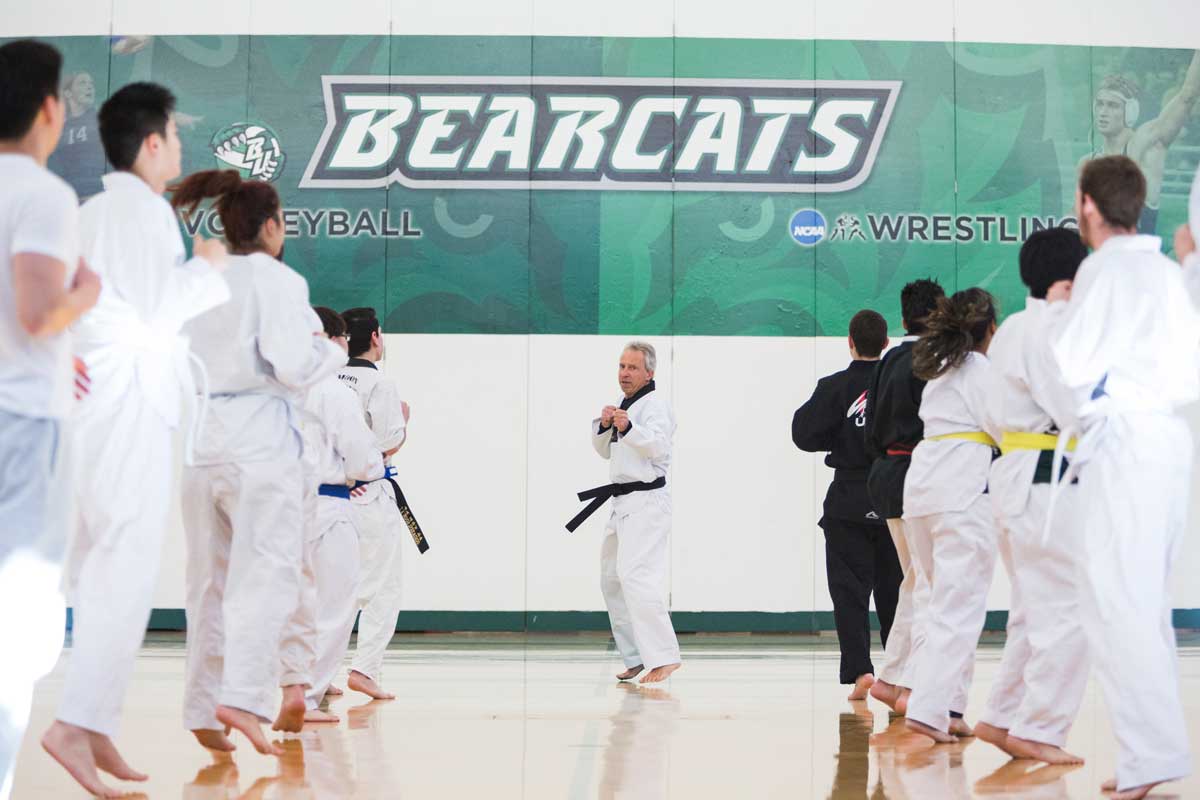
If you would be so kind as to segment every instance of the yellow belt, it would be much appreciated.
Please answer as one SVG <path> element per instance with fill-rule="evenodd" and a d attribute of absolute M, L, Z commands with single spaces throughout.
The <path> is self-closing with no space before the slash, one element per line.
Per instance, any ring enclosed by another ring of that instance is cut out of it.
<path fill-rule="evenodd" d="M 1017 432 L 1005 431 L 1000 444 L 1001 453 L 1006 454 L 1019 450 L 1055 451 L 1058 438 L 1056 434 L 1041 433 Z M 1076 437 L 1070 437 L 1065 450 L 1072 453 L 1075 449 L 1077 442 Z"/>
<path fill-rule="evenodd" d="M 925 437 L 928 441 L 936 441 L 954 439 L 969 441 L 986 445 L 993 448 L 997 447 L 996 442 L 986 433 L 982 431 L 965 431 Z"/>

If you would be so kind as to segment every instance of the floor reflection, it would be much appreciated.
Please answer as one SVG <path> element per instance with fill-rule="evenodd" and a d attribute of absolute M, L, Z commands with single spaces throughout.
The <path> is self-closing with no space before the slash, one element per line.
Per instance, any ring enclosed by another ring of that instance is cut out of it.
<path fill-rule="evenodd" d="M 611 718 L 611 732 L 603 754 L 602 772 L 598 793 L 600 799 L 643 797 L 660 798 L 669 796 L 670 749 L 680 714 L 680 702 L 665 690 L 622 682 L 618 687 L 623 693 L 619 709 Z"/>

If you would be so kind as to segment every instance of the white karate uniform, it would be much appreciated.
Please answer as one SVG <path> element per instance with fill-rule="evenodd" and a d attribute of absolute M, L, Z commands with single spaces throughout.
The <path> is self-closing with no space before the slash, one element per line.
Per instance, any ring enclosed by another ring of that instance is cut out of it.
<path fill-rule="evenodd" d="M 394 492 L 387 480 L 369 484 L 365 495 L 351 499 L 359 536 L 361 570 L 357 592 L 357 608 L 361 610 L 356 647 L 351 668 L 379 683 L 382 679 L 383 656 L 395 630 L 401 603 L 401 551 L 406 541 L 411 541 L 407 527 L 396 505 Z M 357 393 L 367 424 L 375 435 L 377 450 L 386 452 L 402 445 L 406 437 L 406 424 L 397 385 L 371 362 L 360 358 L 353 358 L 339 371 L 338 378 Z M 392 464 L 390 456 L 384 464 Z"/>
<path fill-rule="evenodd" d="M 78 260 L 78 201 L 71 187 L 26 155 L 0 154 L 0 433 L 0 527 L 0 641 L 5 649 L 0 658 L 0 800 L 6 800 L 11 791 L 14 767 L 29 716 L 34 683 L 51 670 L 61 649 L 66 608 L 59 588 L 69 518 L 71 473 L 64 466 L 69 449 L 62 446 L 63 420 L 73 408 L 71 338 L 67 331 L 52 337 L 31 338 L 18 321 L 13 288 L 13 257 L 22 254 L 49 256 L 65 265 L 64 289 L 72 283 Z"/>
<path fill-rule="evenodd" d="M 929 437 L 958 432 L 984 431 L 995 437 L 998 433 L 988 427 L 986 416 L 989 365 L 985 355 L 971 352 L 960 366 L 925 384 L 920 410 L 926 438 L 915 447 L 904 488 L 905 529 L 914 562 L 929 580 L 930 593 L 925 616 L 921 623 L 925 638 L 916 669 L 906 716 L 945 732 L 949 730 L 949 711 L 965 712 L 967 693 L 973 676 L 975 652 L 986 614 L 986 598 L 991 582 L 996 552 L 995 526 L 986 489 L 992 457 L 992 448 L 979 443 L 954 439 L 932 441 Z"/>
<path fill-rule="evenodd" d="M 1160 253 L 1159 237 L 1134 235 L 1112 237 L 1081 264 L 1054 354 L 1073 396 L 1083 432 L 1071 467 L 1079 473 L 1078 503 L 1086 548 L 1084 614 L 1096 668 L 1118 743 L 1117 783 L 1120 790 L 1183 777 L 1192 771 L 1184 708 L 1179 695 L 1174 631 L 1171 618 L 1170 574 L 1187 526 L 1192 458 L 1191 431 L 1175 410 L 1200 396 L 1196 359 L 1200 340 L 1200 317 L 1187 295 L 1179 267 Z"/>
<path fill-rule="evenodd" d="M 226 281 L 200 257 L 187 261 L 177 219 L 169 204 L 136 175 L 120 171 L 103 177 L 105 190 L 87 201 L 80 212 L 81 250 L 86 261 L 101 276 L 103 287 L 98 303 L 75 326 L 76 352 L 90 370 L 91 390 L 81 403 L 72 430 L 76 469 L 75 488 L 78 523 L 69 563 L 74 621 L 71 660 L 58 713 L 61 721 L 110 736 L 115 735 L 132 668 L 148 622 L 169 513 L 175 458 L 173 432 L 182 420 L 181 393 L 193 400 L 195 388 L 183 326 L 190 319 L 229 299 Z"/>
<path fill-rule="evenodd" d="M 309 709 L 317 708 L 346 651 L 354 621 L 360 566 L 358 536 L 350 500 L 316 494 L 319 484 L 341 485 L 379 479 L 384 473 L 383 460 L 354 393 L 333 375 L 313 386 L 306 395 L 302 417 L 306 472 L 314 477 L 306 495 L 305 540 L 300 601 L 285 632 L 281 653 L 284 674 L 280 685 L 307 684 L 306 702 Z"/>
<path fill-rule="evenodd" d="M 925 639 L 923 621 L 926 615 L 930 589 L 928 579 L 912 556 L 903 518 L 891 518 L 886 521 L 904 576 L 899 590 L 896 610 L 884 655 L 877 673 L 879 679 L 890 684 L 911 689 L 915 678 L 915 666 L 918 662 Z"/>
<path fill-rule="evenodd" d="M 219 728 L 215 713 L 218 704 L 244 710 L 268 720 L 276 694 L 281 635 L 297 604 L 303 543 L 301 441 L 291 395 L 334 373 L 345 357 L 339 347 L 317 335 L 322 326 L 309 304 L 307 283 L 301 276 L 267 254 L 233 257 L 225 274 L 233 299 L 187 324 L 193 349 L 208 369 L 211 396 L 208 414 L 196 447 L 195 465 L 184 470 L 183 508 L 188 547 L 187 584 L 188 644 L 184 721 L 188 730 Z"/>
<path fill-rule="evenodd" d="M 1052 485 L 1032 483 L 1042 453 L 1035 450 L 1014 450 L 993 462 L 988 487 L 997 521 L 1000 553 L 1010 576 L 1012 591 L 1008 634 L 1000 672 L 981 720 L 1021 738 L 1062 747 L 1080 706 L 1090 667 L 1089 650 L 1080 611 L 1082 538 L 1076 507 L 1076 486 L 1061 484 L 1053 523 L 1046 529 Z M 1056 329 L 1051 311 L 1065 311 L 1066 303 L 1049 307 L 1044 299 L 1027 298 L 1025 310 L 1010 316 L 996 333 L 988 351 L 992 380 L 988 409 L 994 429 L 1003 432 L 1048 433 L 1075 426 L 1074 411 L 1050 349 Z"/>
<path fill-rule="evenodd" d="M 680 651 L 667 606 L 670 554 L 669 547 L 672 513 L 670 486 L 612 498 L 613 509 L 601 545 L 601 588 L 607 607 L 614 639 L 626 667 L 644 666 L 647 670 L 680 662 Z M 600 430 L 598 418 L 591 422 L 591 440 L 598 454 L 610 462 L 609 472 L 612 483 L 651 482 L 668 474 L 675 423 L 669 403 L 654 390 L 637 400 L 627 409 L 632 428 L 612 442 L 614 428 Z"/>

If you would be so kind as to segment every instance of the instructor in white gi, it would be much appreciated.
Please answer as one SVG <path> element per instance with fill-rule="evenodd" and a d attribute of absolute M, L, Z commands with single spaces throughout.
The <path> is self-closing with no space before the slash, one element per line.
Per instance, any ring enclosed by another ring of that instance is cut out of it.
<path fill-rule="evenodd" d="M 1075 199 L 1082 240 L 1094 250 L 1078 270 L 1064 326 L 1053 347 L 1065 384 L 1072 390 L 1082 433 L 1067 477 L 1078 471 L 1078 507 L 1085 536 L 1083 610 L 1097 672 L 1118 742 L 1115 800 L 1139 800 L 1157 784 L 1189 775 L 1192 765 L 1184 706 L 1179 693 L 1175 636 L 1171 618 L 1170 577 L 1187 526 L 1193 448 L 1190 430 L 1177 411 L 1200 396 L 1196 357 L 1200 341 L 1200 318 L 1188 295 L 1179 267 L 1160 253 L 1160 238 L 1135 234 L 1147 186 L 1138 166 L 1124 155 L 1094 160 L 1084 167 Z"/>
<path fill-rule="evenodd" d="M 179 334 L 186 320 L 228 300 L 228 286 L 215 268 L 224 268 L 227 249 L 218 241 L 196 239 L 194 259 L 186 261 L 178 220 L 162 193 L 181 172 L 181 146 L 173 117 L 174 97 L 164 86 L 137 82 L 118 90 L 99 110 L 100 130 L 109 162 L 118 170 L 103 177 L 104 191 L 87 201 L 80 214 L 81 246 L 85 260 L 100 274 L 104 285 L 98 304 L 76 325 L 76 353 L 86 364 L 93 383 L 72 424 L 78 525 L 69 562 L 74 617 L 72 654 L 56 721 L 43 737 L 43 745 L 89 792 L 104 795 L 113 791 L 98 781 L 97 765 L 124 781 L 147 779 L 124 762 L 111 739 L 117 733 L 120 711 L 149 618 L 163 538 L 167 529 L 175 458 L 174 430 L 181 423 L 181 395 L 195 396 L 187 340 Z"/>
<path fill-rule="evenodd" d="M 656 351 L 651 344 L 635 341 L 627 345 L 619 361 L 619 383 L 624 396 L 618 406 L 605 406 L 591 425 L 592 445 L 600 456 L 609 460 L 612 485 L 613 511 L 607 524 L 601 547 L 602 588 L 613 634 L 626 669 L 618 678 L 628 680 L 649 669 L 641 683 L 665 681 L 681 664 L 680 651 L 667 606 L 669 562 L 669 543 L 672 515 L 670 491 L 666 484 L 675 424 L 670 406 L 655 390 Z"/>

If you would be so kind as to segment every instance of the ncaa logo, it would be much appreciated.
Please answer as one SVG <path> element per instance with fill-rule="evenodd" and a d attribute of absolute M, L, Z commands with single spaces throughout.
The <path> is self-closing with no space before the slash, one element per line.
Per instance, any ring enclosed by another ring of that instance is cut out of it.
<path fill-rule="evenodd" d="M 803 209 L 796 212 L 791 219 L 789 225 L 789 232 L 796 243 L 808 247 L 815 245 L 826 237 L 826 220 L 820 212 L 814 209 Z"/>

